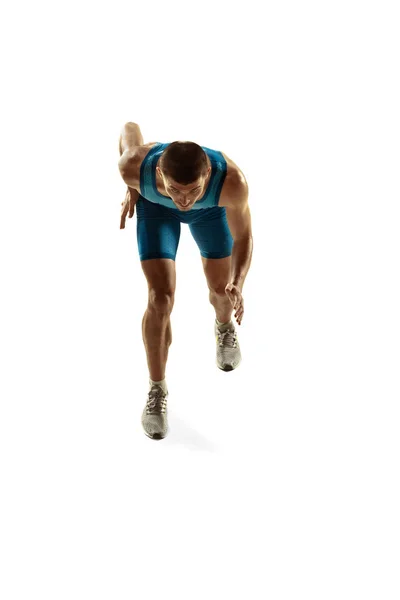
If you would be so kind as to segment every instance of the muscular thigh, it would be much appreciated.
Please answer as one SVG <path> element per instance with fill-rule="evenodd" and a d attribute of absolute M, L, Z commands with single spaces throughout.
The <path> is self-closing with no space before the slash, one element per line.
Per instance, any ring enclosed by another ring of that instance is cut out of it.
<path fill-rule="evenodd" d="M 176 286 L 176 276 L 175 261 L 163 258 L 157 259 L 141 260 L 141 265 L 147 281 L 149 293 L 149 298 L 152 302 L 156 296 L 160 298 L 167 296 L 174 297 Z"/>

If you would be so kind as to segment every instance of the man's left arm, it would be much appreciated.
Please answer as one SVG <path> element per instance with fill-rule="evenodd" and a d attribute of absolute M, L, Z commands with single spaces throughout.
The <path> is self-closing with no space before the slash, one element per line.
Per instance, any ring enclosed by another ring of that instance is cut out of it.
<path fill-rule="evenodd" d="M 237 286 L 242 290 L 245 278 L 249 269 L 252 257 L 253 243 L 251 221 L 251 216 L 248 201 L 248 185 L 245 178 L 242 173 L 238 173 L 232 183 L 232 192 L 230 205 L 226 207 L 226 212 L 229 228 L 234 241 L 232 251 L 230 283 Z"/>

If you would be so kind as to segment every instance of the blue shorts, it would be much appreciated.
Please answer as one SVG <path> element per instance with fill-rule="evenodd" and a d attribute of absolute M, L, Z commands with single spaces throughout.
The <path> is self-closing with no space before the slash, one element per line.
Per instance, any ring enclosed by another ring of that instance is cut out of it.
<path fill-rule="evenodd" d="M 213 207 L 201 209 L 192 209 L 186 212 L 166 207 L 149 201 L 140 195 L 136 204 L 137 224 L 137 238 L 140 261 L 153 258 L 167 258 L 175 260 L 180 237 L 181 223 L 187 223 L 193 237 L 199 248 L 201 256 L 212 259 L 223 258 L 231 255 L 233 243 L 233 239 L 228 225 L 225 207 Z"/>

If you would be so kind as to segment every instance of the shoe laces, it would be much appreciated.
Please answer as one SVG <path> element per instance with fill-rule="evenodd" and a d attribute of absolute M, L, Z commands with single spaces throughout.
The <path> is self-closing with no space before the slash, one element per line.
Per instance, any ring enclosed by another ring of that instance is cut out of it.
<path fill-rule="evenodd" d="M 163 390 L 160 386 L 153 386 L 148 394 L 148 398 L 146 406 L 146 410 L 147 414 L 161 414 L 165 413 L 166 405 L 167 401 L 165 392 Z"/>
<path fill-rule="evenodd" d="M 237 335 L 236 331 L 234 331 L 228 330 L 224 332 L 219 331 L 218 329 L 219 342 L 219 346 L 222 347 L 234 348 L 237 347 Z"/>

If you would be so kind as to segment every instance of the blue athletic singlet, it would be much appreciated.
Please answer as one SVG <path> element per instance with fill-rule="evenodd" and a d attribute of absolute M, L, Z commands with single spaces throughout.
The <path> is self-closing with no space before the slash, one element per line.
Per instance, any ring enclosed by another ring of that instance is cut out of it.
<path fill-rule="evenodd" d="M 136 205 L 137 221 L 137 243 L 141 261 L 150 259 L 165 258 L 175 260 L 179 242 L 181 229 L 181 224 L 187 224 L 203 258 L 210 259 L 218 259 L 230 256 L 232 251 L 233 241 L 227 220 L 226 208 L 218 205 L 222 188 L 227 172 L 227 164 L 221 152 L 201 146 L 210 159 L 212 170 L 205 193 L 202 199 L 196 201 L 191 210 L 183 211 L 177 208 L 170 197 L 165 196 L 158 191 L 156 185 L 156 166 L 158 159 L 169 143 L 157 143 L 148 153 L 142 162 L 140 172 L 140 194 Z"/>

